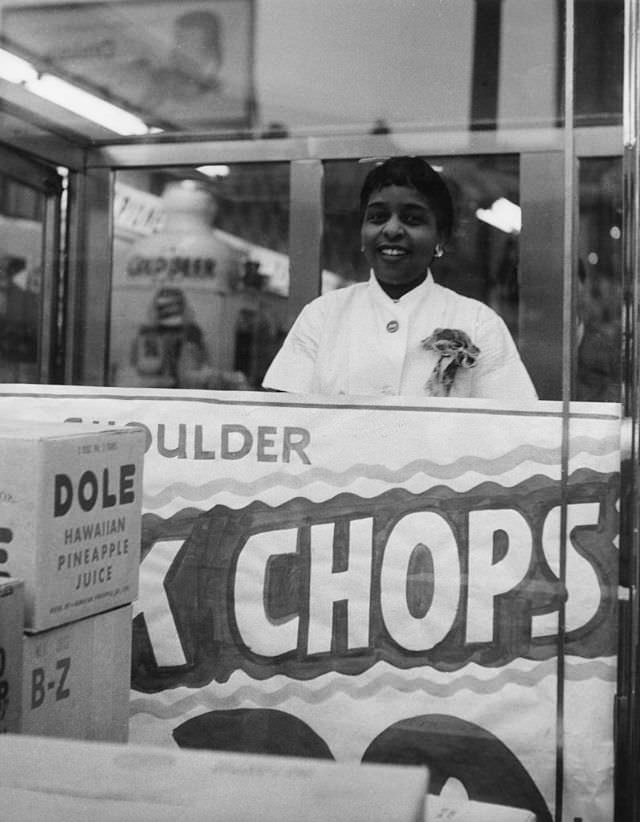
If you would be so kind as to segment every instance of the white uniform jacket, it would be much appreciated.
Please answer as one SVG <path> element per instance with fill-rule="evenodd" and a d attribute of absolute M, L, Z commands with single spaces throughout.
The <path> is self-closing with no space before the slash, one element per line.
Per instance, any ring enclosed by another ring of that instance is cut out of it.
<path fill-rule="evenodd" d="M 369 281 L 330 292 L 312 301 L 301 312 L 262 381 L 265 388 L 289 392 L 329 395 L 364 395 L 429 396 L 425 385 L 438 360 L 437 353 L 423 349 L 422 342 L 438 328 L 463 330 L 480 350 L 476 365 L 468 369 L 458 368 L 449 396 L 519 400 L 536 399 L 536 392 L 505 324 L 495 311 L 479 301 L 462 296 L 436 283 L 430 274 L 422 284 L 397 300 L 390 298 L 382 289 L 372 273 Z"/>

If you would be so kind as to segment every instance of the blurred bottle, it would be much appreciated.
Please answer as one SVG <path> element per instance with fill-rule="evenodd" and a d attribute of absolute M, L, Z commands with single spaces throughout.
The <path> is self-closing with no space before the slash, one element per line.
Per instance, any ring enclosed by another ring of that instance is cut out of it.
<path fill-rule="evenodd" d="M 217 202 L 214 194 L 197 181 L 187 180 L 169 183 L 165 188 L 162 197 L 162 207 L 166 217 L 163 229 L 138 241 L 131 250 L 127 260 L 127 281 L 146 283 L 150 280 L 156 285 L 173 284 L 183 287 L 202 287 L 219 294 L 226 294 L 236 286 L 241 274 L 244 257 L 216 234 L 213 225 L 217 210 Z"/>

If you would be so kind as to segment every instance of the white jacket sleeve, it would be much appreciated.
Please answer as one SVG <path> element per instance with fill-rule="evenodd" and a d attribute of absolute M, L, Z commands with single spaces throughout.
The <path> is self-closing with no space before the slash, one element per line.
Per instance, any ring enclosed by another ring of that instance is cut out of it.
<path fill-rule="evenodd" d="M 297 393 L 313 393 L 315 386 L 315 369 L 319 343 L 323 325 L 321 307 L 314 301 L 304 307 L 296 319 L 282 345 L 265 374 L 262 385 L 266 389 Z"/>
<path fill-rule="evenodd" d="M 504 321 L 492 310 L 486 308 L 478 328 L 478 342 L 481 352 L 477 365 L 473 370 L 473 391 L 472 396 L 491 399 L 520 400 L 537 400 L 536 390 L 522 361 L 512 337 Z"/>

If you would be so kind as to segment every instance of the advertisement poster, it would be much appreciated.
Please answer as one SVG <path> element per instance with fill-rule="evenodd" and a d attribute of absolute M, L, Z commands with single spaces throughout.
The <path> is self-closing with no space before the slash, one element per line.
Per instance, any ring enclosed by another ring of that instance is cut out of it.
<path fill-rule="evenodd" d="M 341 761 L 425 763 L 431 771 L 430 793 L 459 790 L 471 799 L 531 809 L 541 822 L 554 820 L 560 784 L 564 819 L 610 822 L 613 812 L 613 706 L 616 683 L 616 628 L 620 422 L 616 404 L 574 404 L 565 424 L 560 403 L 545 402 L 510 408 L 479 400 L 426 400 L 416 405 L 339 403 L 267 393 L 229 393 L 5 385 L 0 388 L 0 417 L 143 425 L 146 431 L 140 594 L 134 609 L 130 741 L 134 743 L 311 756 Z"/>

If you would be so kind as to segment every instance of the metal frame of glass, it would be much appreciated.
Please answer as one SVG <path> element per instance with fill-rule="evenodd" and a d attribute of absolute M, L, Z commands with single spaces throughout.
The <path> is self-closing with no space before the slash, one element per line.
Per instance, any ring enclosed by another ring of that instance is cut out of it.
<path fill-rule="evenodd" d="M 640 554 L 638 496 L 640 492 L 639 439 L 640 342 L 638 332 L 640 317 L 640 204 L 638 183 L 640 172 L 640 153 L 638 142 L 640 127 L 638 96 L 640 89 L 640 5 L 637 0 L 625 0 L 625 60 L 623 106 L 623 225 L 624 251 L 623 275 L 624 295 L 623 314 L 624 318 L 623 387 L 623 451 L 621 491 L 620 625 L 617 733 L 616 763 L 617 781 L 616 818 L 632 820 L 637 819 L 640 813 L 639 767 L 640 763 L 640 703 L 638 697 L 640 682 L 640 571 L 639 558 Z"/>

